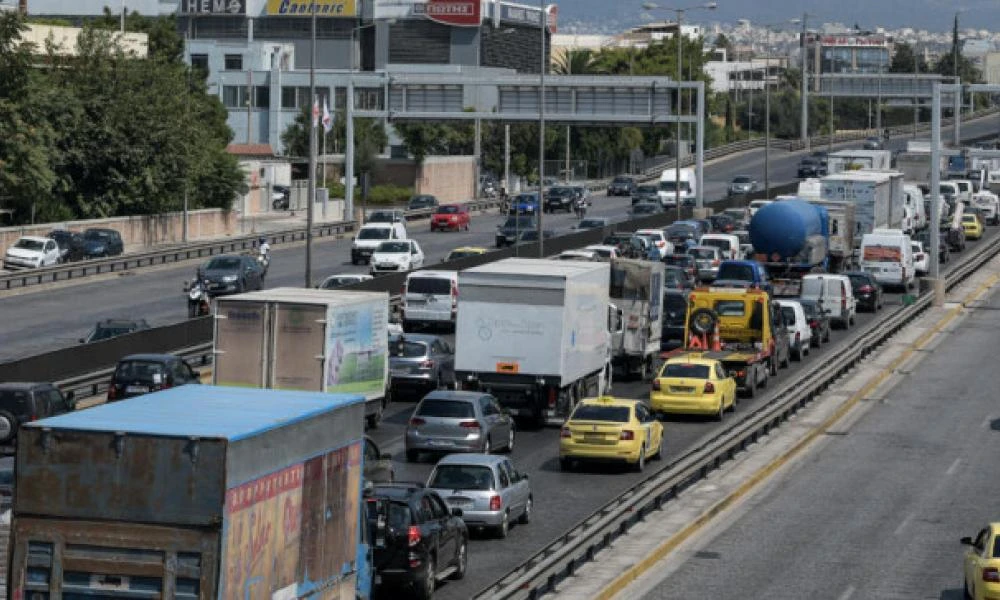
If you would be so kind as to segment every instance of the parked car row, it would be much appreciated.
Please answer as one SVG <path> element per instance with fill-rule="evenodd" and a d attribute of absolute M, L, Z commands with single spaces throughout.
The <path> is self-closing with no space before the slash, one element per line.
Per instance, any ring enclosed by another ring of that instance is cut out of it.
<path fill-rule="evenodd" d="M 5 269 L 24 269 L 37 268 L 86 259 L 99 258 L 121 255 L 124 251 L 124 245 L 120 234 L 117 230 L 106 228 L 90 228 L 81 233 L 64 230 L 53 230 L 45 236 L 22 236 L 5 251 L 3 265 Z"/>

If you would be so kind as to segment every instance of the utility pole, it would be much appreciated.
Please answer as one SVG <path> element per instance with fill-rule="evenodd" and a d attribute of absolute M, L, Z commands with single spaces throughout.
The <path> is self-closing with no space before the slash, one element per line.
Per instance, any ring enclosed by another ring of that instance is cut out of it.
<path fill-rule="evenodd" d="M 800 137 L 805 149 L 809 151 L 810 143 L 808 132 L 808 86 L 807 82 L 808 78 L 807 43 L 806 38 L 808 13 L 803 13 L 802 20 L 801 39 L 801 114 Z"/>
<path fill-rule="evenodd" d="M 537 219 L 538 237 L 538 258 L 544 258 L 544 231 L 543 227 L 544 177 L 545 140 L 545 74 L 548 62 L 546 52 L 546 31 L 548 27 L 547 13 L 545 9 L 545 0 L 540 0 L 541 63 L 539 99 L 539 170 Z"/>
<path fill-rule="evenodd" d="M 318 105 L 316 97 L 315 80 L 316 45 L 316 17 L 315 4 L 311 4 L 311 26 L 310 49 L 311 56 L 310 63 L 309 79 L 310 97 L 313 102 L 310 129 L 309 164 L 306 221 L 306 234 L 304 287 L 308 288 L 312 287 L 312 246 L 314 207 L 316 191 L 317 113 Z"/>

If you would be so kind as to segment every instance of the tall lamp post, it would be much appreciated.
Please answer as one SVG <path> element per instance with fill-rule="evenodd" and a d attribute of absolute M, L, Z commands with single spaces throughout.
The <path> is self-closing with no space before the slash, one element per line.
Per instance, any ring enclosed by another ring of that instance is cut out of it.
<path fill-rule="evenodd" d="M 681 81 L 682 45 L 681 28 L 683 17 L 686 11 L 699 9 L 712 10 L 717 9 L 717 2 L 712 2 L 680 8 L 661 7 L 651 2 L 644 2 L 641 7 L 647 11 L 657 10 L 670 11 L 676 13 L 676 31 L 675 38 L 677 50 L 676 67 L 676 80 L 678 84 L 677 93 L 677 116 L 679 117 L 681 93 L 679 85 Z M 676 123 L 675 142 L 675 179 L 674 183 L 676 207 L 679 219 L 681 213 L 680 190 L 680 149 L 681 123 L 679 119 Z"/>
<path fill-rule="evenodd" d="M 315 77 L 316 45 L 316 16 L 315 3 L 310 3 L 310 10 L 310 55 L 309 80 L 310 98 L 312 98 L 309 143 L 309 165 L 306 220 L 305 271 L 305 280 L 304 287 L 308 288 L 312 286 L 312 246 L 314 207 L 316 194 L 317 133 L 318 107 L 316 96 Z"/>
<path fill-rule="evenodd" d="M 807 31 L 807 17 L 814 16 L 804 12 L 801 19 L 801 95 L 801 113 L 800 136 L 801 142 L 806 150 L 810 150 L 810 141 L 808 132 L 808 56 L 806 39 Z"/>
<path fill-rule="evenodd" d="M 548 16 L 545 5 L 545 0 L 540 0 L 540 29 L 541 43 L 539 107 L 539 172 L 537 212 L 538 244 L 538 258 L 544 258 L 544 232 L 543 228 L 544 178 L 545 132 L 545 75 L 549 62 L 546 50 L 546 34 L 548 27 Z"/>

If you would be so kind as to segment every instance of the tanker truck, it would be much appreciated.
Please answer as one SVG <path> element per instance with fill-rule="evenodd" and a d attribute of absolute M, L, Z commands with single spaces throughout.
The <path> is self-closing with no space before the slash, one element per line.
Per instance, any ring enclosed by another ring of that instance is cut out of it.
<path fill-rule="evenodd" d="M 801 276 L 811 272 L 825 272 L 829 265 L 829 215 L 825 207 L 815 205 L 800 199 L 794 198 L 771 203 L 757 211 L 751 219 L 749 227 L 750 240 L 754 249 L 754 258 L 766 268 L 772 283 L 774 296 L 797 296 L 801 285 Z"/>

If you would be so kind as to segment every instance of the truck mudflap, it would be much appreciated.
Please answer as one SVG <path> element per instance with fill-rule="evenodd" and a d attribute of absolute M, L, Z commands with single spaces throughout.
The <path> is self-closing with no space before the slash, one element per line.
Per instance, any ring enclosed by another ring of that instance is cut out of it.
<path fill-rule="evenodd" d="M 215 597 L 218 584 L 219 530 L 144 525 L 132 523 L 98 522 L 35 518 L 17 516 L 12 527 L 12 553 L 8 578 L 11 598 L 32 598 L 36 593 L 42 597 L 97 596 L 105 599 L 151 597 L 199 600 Z"/>

